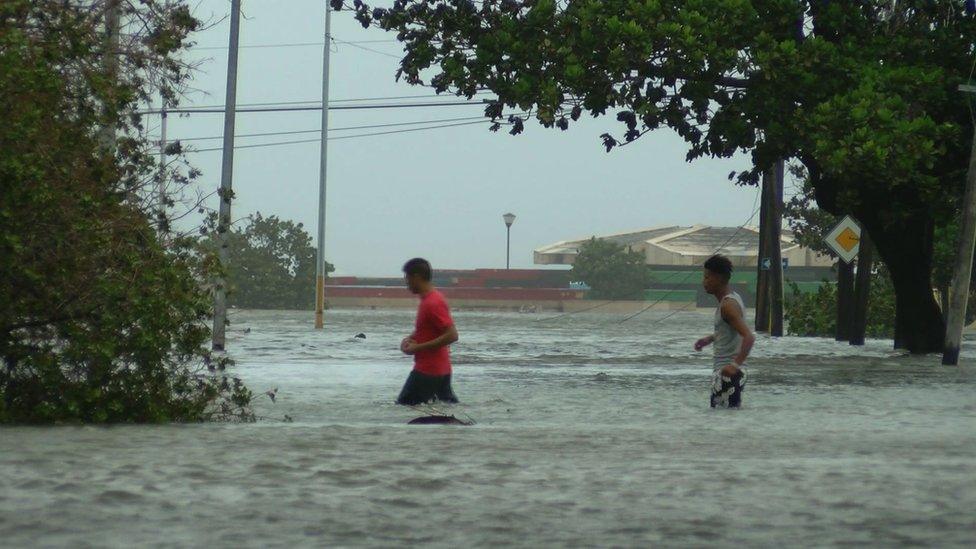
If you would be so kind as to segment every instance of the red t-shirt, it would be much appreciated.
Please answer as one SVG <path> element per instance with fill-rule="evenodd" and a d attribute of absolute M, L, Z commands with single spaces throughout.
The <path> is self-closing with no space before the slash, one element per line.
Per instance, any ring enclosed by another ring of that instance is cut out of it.
<path fill-rule="evenodd" d="M 444 297 L 439 291 L 433 290 L 421 298 L 417 314 L 414 336 L 417 343 L 423 343 L 433 340 L 440 336 L 453 325 L 448 305 Z M 429 349 L 418 351 L 414 356 L 414 369 L 424 374 L 438 376 L 451 374 L 451 366 L 448 345 L 435 349 Z"/>

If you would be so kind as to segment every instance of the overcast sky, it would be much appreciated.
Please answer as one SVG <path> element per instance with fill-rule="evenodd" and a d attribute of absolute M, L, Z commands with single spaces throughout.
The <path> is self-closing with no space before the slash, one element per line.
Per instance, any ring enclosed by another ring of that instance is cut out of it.
<path fill-rule="evenodd" d="M 576 123 L 566 133 L 529 123 L 521 136 L 489 132 L 486 124 L 333 141 L 329 143 L 326 256 L 342 275 L 397 275 L 404 259 L 423 255 L 437 268 L 500 268 L 505 264 L 505 228 L 501 215 L 510 211 L 518 216 L 512 229 L 512 268 L 532 268 L 532 250 L 557 241 L 668 224 L 742 225 L 753 211 L 757 189 L 736 187 L 726 179 L 729 172 L 749 167 L 748 156 L 685 162 L 686 144 L 670 130 L 659 130 L 626 147 L 606 153 L 598 136 L 608 130 L 620 135 L 621 125 L 611 116 Z M 319 145 L 314 143 L 238 149 L 235 158 L 233 219 L 257 212 L 302 222 L 314 237 L 317 217 Z M 332 33 L 335 39 L 367 43 L 334 45 L 331 56 L 331 100 L 431 94 L 431 90 L 395 82 L 400 46 L 381 30 L 364 30 L 346 11 L 332 14 Z M 239 60 L 238 104 L 320 100 L 323 49 L 318 46 L 243 47 Z M 251 0 L 244 3 L 241 46 L 322 43 L 326 0 Z M 218 105 L 224 102 L 230 0 L 202 0 L 195 6 L 200 19 L 222 22 L 196 35 L 193 58 L 204 60 L 187 105 Z M 331 111 L 331 128 L 479 116 L 484 108 L 477 106 Z M 319 112 L 237 114 L 237 134 L 319 129 Z M 221 114 L 199 114 L 169 118 L 168 139 L 220 136 L 223 122 Z M 200 186 L 217 189 L 220 179 L 220 151 L 191 154 L 191 162 L 203 171 Z M 315 133 L 274 137 L 238 138 L 238 146 L 318 137 Z M 191 142 L 198 148 L 220 147 L 220 140 Z M 333 138 L 381 130 L 335 131 Z"/>

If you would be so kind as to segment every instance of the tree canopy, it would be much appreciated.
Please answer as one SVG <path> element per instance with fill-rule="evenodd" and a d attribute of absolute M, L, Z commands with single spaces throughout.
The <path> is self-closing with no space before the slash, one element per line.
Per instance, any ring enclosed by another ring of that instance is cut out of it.
<path fill-rule="evenodd" d="M 524 121 L 534 117 L 542 126 L 566 130 L 583 115 L 613 115 L 623 125 L 618 135 L 601 135 L 606 150 L 633 143 L 644 133 L 669 126 L 688 142 L 688 160 L 704 156 L 727 157 L 741 150 L 752 154 L 753 168 L 729 176 L 741 184 L 753 184 L 779 159 L 797 159 L 807 169 L 818 205 L 833 215 L 853 214 L 869 232 L 891 271 L 898 301 L 895 345 L 921 352 L 940 349 L 944 325 L 931 293 L 932 239 L 936 219 L 955 214 L 964 180 L 972 123 L 967 100 L 956 88 L 971 76 L 976 22 L 957 1 L 891 0 L 633 0 L 614 2 L 595 0 L 396 0 L 390 8 L 373 8 L 361 1 L 331 0 L 334 8 L 350 7 L 364 26 L 375 25 L 395 33 L 406 49 L 396 77 L 469 98 L 486 89 L 498 97 L 486 107 L 486 115 L 499 122 L 508 119 L 513 135 L 525 131 Z"/>
<path fill-rule="evenodd" d="M 573 278 L 584 282 L 592 288 L 589 297 L 597 299 L 641 299 L 644 290 L 650 282 L 649 271 L 643 254 L 608 240 L 593 237 L 582 245 L 578 251 L 571 272 Z"/>
<path fill-rule="evenodd" d="M 240 308 L 311 310 L 315 302 L 316 248 L 311 245 L 312 238 L 304 229 L 302 224 L 280 219 L 276 216 L 265 217 L 259 211 L 242 225 L 234 228 L 228 233 L 228 264 L 229 304 Z M 217 243 L 209 239 L 203 243 L 205 250 L 215 251 Z M 331 264 L 326 263 L 326 274 L 335 270 Z"/>

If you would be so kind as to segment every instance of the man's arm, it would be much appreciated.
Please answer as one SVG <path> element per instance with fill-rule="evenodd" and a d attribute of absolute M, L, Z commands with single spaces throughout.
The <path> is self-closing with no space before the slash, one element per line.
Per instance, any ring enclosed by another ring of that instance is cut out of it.
<path fill-rule="evenodd" d="M 415 333 L 411 333 L 411 335 L 403 338 L 400 345 L 400 350 L 406 354 L 407 346 L 412 343 L 415 343 Z"/>
<path fill-rule="evenodd" d="M 714 342 L 715 338 L 714 334 L 710 334 L 702 338 L 697 341 L 694 346 L 695 351 L 701 351 L 705 347 L 709 345 Z"/>
<path fill-rule="evenodd" d="M 408 343 L 405 347 L 404 352 L 408 354 L 413 354 L 419 351 L 426 350 L 435 349 L 446 346 L 458 341 L 459 335 L 455 326 L 451 325 L 438 337 L 423 343 Z"/>
<path fill-rule="evenodd" d="M 736 367 L 740 366 L 746 361 L 755 341 L 755 336 L 745 322 L 741 309 L 734 300 L 726 300 L 722 302 L 721 310 L 722 318 L 731 325 L 742 338 L 740 348 L 734 359 Z"/>

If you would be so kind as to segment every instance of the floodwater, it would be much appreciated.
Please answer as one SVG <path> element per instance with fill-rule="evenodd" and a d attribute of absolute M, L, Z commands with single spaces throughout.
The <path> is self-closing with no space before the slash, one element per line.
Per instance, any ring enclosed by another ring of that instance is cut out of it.
<path fill-rule="evenodd" d="M 622 324 L 620 316 L 590 313 L 552 319 L 548 314 L 456 313 L 461 339 L 454 349 L 455 390 L 463 404 L 444 409 L 477 420 L 476 426 L 406 426 L 419 412 L 392 404 L 411 365 L 396 349 L 413 324 L 410 311 L 328 311 L 326 331 L 312 331 L 310 313 L 240 312 L 234 316 L 228 344 L 239 374 L 257 393 L 277 387 L 277 403 L 262 396 L 257 411 L 270 419 L 254 424 L 28 428 L 0 428 L 0 547 L 73 547 L 514 546 L 518 547 L 785 546 L 974 546 L 976 537 L 976 341 L 967 340 L 961 368 L 941 367 L 937 356 L 908 358 L 890 350 L 890 341 L 872 341 L 858 349 L 829 340 L 759 337 L 741 411 L 708 409 L 709 355 L 690 350 L 696 338 L 710 331 L 708 312 L 650 312 Z"/>

